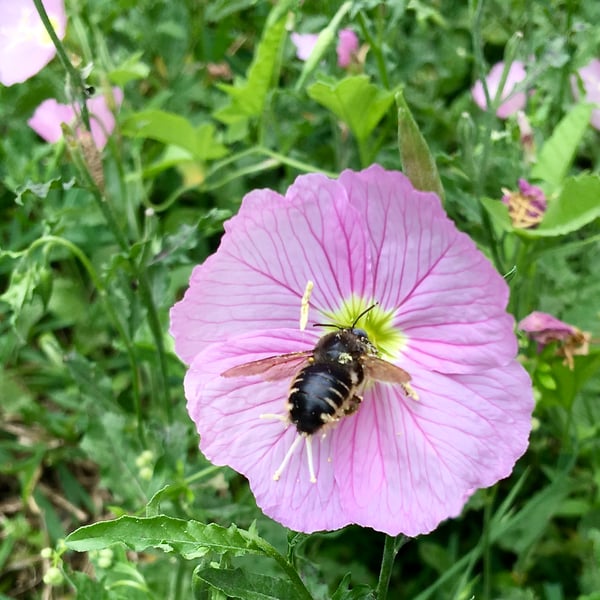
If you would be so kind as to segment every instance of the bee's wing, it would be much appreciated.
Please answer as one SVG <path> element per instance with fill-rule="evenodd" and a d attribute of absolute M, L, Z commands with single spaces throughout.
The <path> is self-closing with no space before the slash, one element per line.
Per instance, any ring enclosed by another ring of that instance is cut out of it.
<path fill-rule="evenodd" d="M 221 377 L 233 377 L 257 375 L 261 375 L 264 380 L 269 381 L 277 380 L 287 377 L 291 377 L 299 371 L 302 365 L 308 358 L 312 356 L 312 351 L 297 352 L 273 356 L 235 366 L 221 373 Z"/>
<path fill-rule="evenodd" d="M 408 372 L 393 364 L 377 357 L 367 355 L 362 358 L 362 365 L 367 375 L 371 378 L 379 381 L 399 384 L 404 385 L 410 381 L 411 377 Z"/>

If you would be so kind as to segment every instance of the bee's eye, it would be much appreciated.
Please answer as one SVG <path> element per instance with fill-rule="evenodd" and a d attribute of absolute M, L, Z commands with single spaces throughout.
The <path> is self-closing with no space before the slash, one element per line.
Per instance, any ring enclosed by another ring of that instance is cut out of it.
<path fill-rule="evenodd" d="M 353 328 L 352 331 L 353 334 L 359 337 L 369 338 L 368 337 L 368 335 L 366 331 L 362 329 L 358 328 Z"/>

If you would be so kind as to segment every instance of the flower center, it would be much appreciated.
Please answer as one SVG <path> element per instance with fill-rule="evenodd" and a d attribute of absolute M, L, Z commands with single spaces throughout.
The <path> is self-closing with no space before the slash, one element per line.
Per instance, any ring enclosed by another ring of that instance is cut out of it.
<path fill-rule="evenodd" d="M 364 330 L 382 358 L 395 359 L 406 344 L 407 338 L 400 329 L 393 325 L 393 311 L 383 309 L 380 305 L 376 304 L 372 301 L 354 295 L 348 299 L 342 301 L 339 307 L 333 311 L 323 311 L 330 323 L 344 327 L 354 326 Z M 356 318 L 372 306 L 374 306 L 356 322 Z"/>

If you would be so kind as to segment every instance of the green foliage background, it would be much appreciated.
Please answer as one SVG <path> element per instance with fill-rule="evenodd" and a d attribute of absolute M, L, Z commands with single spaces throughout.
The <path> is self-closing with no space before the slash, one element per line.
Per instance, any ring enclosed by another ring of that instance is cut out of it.
<path fill-rule="evenodd" d="M 355 527 L 313 536 L 295 535 L 261 515 L 242 476 L 208 464 L 197 450 L 197 436 L 186 412 L 182 384 L 184 367 L 175 356 L 168 333 L 168 310 L 185 288 L 191 269 L 217 248 L 224 220 L 235 213 L 244 194 L 259 186 L 284 191 L 299 173 L 320 171 L 331 175 L 377 162 L 389 168 L 417 169 L 430 159 L 415 126 L 419 129 L 437 163 L 448 213 L 511 280 L 511 310 L 519 320 L 533 310 L 546 311 L 599 337 L 600 190 L 598 133 L 588 125 L 591 106 L 573 100 L 570 77 L 600 51 L 600 3 L 582 0 L 435 2 L 361 0 L 347 3 L 246 0 L 187 1 L 67 0 L 68 28 L 64 43 L 77 67 L 93 65 L 86 82 L 100 92 L 119 85 L 126 93 L 115 131 L 103 155 L 104 185 L 90 178 L 82 151 L 67 141 L 46 145 L 26 124 L 37 104 L 51 96 L 64 103 L 73 89 L 57 59 L 32 79 L 0 90 L 0 520 L 0 593 L 2 597 L 161 598 L 375 598 L 385 536 Z M 597 343 L 569 369 L 552 345 L 539 354 L 523 337 L 520 354 L 533 378 L 537 403 L 531 446 L 509 479 L 473 495 L 460 518 L 444 523 L 434 534 L 408 541 L 399 549 L 389 585 L 389 598 L 600 599 L 600 356 Z M 525 157 L 515 117 L 502 121 L 474 105 L 469 89 L 497 60 L 527 60 L 529 96 L 526 113 L 533 129 L 538 161 L 533 167 Z M 521 177 L 537 181 L 552 200 L 546 218 L 537 230 L 514 230 L 499 197 Z M 336 64 L 335 44 L 339 27 L 352 27 L 368 48 L 364 62 L 345 70 Z M 297 59 L 289 32 L 323 32 L 314 55 L 305 64 Z M 52 589 L 41 578 L 50 566 L 57 566 L 65 579 Z"/>

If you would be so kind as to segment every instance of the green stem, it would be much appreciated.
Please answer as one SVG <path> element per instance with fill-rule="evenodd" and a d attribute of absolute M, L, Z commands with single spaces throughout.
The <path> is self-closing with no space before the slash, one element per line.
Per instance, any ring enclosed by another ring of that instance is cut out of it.
<path fill-rule="evenodd" d="M 132 390 L 137 418 L 140 441 L 145 445 L 145 434 L 141 427 L 142 419 L 140 387 L 136 357 L 133 345 L 115 310 L 110 302 L 107 290 L 90 261 L 83 251 L 76 245 L 64 238 L 48 235 L 37 239 L 28 247 L 28 253 L 39 246 L 50 245 L 62 246 L 69 250 L 79 261 L 87 272 L 103 303 L 106 312 L 114 327 L 122 339 L 127 353 L 132 379 Z"/>
<path fill-rule="evenodd" d="M 381 80 L 386 89 L 390 89 L 390 84 L 385 61 L 381 48 L 381 44 L 373 38 L 367 24 L 363 11 L 358 12 L 359 25 L 363 36 L 369 45 L 370 49 L 372 50 L 376 60 Z"/>
<path fill-rule="evenodd" d="M 491 596 L 491 526 L 492 510 L 497 489 L 495 486 L 491 492 L 487 494 L 486 502 L 484 507 L 483 524 L 482 541 L 481 539 L 482 547 L 483 576 L 482 589 L 483 587 L 482 596 L 483 600 L 490 600 Z"/>
<path fill-rule="evenodd" d="M 90 132 L 90 118 L 86 103 L 87 97 L 86 87 L 79 71 L 72 64 L 61 41 L 58 37 L 51 23 L 47 13 L 41 0 L 33 0 L 34 4 L 42 22 L 52 42 L 56 49 L 58 56 L 70 79 L 77 90 L 81 100 L 81 118 L 86 129 Z"/>
<path fill-rule="evenodd" d="M 168 395 L 168 376 L 167 361 L 162 330 L 157 310 L 152 296 L 150 284 L 143 266 L 138 265 L 131 256 L 129 244 L 125 235 L 120 227 L 108 201 L 104 197 L 102 192 L 83 164 L 79 164 L 79 169 L 87 184 L 99 209 L 103 215 L 119 246 L 123 252 L 139 285 L 139 289 L 141 300 L 147 311 L 150 330 L 155 343 L 159 366 L 157 397 L 162 398 L 162 403 L 168 423 L 172 422 L 172 409 Z"/>
<path fill-rule="evenodd" d="M 377 600 L 386 600 L 393 567 L 396 556 L 399 550 L 409 539 L 405 536 L 401 534 L 396 537 L 386 535 L 380 572 L 379 578 L 375 594 Z"/>

